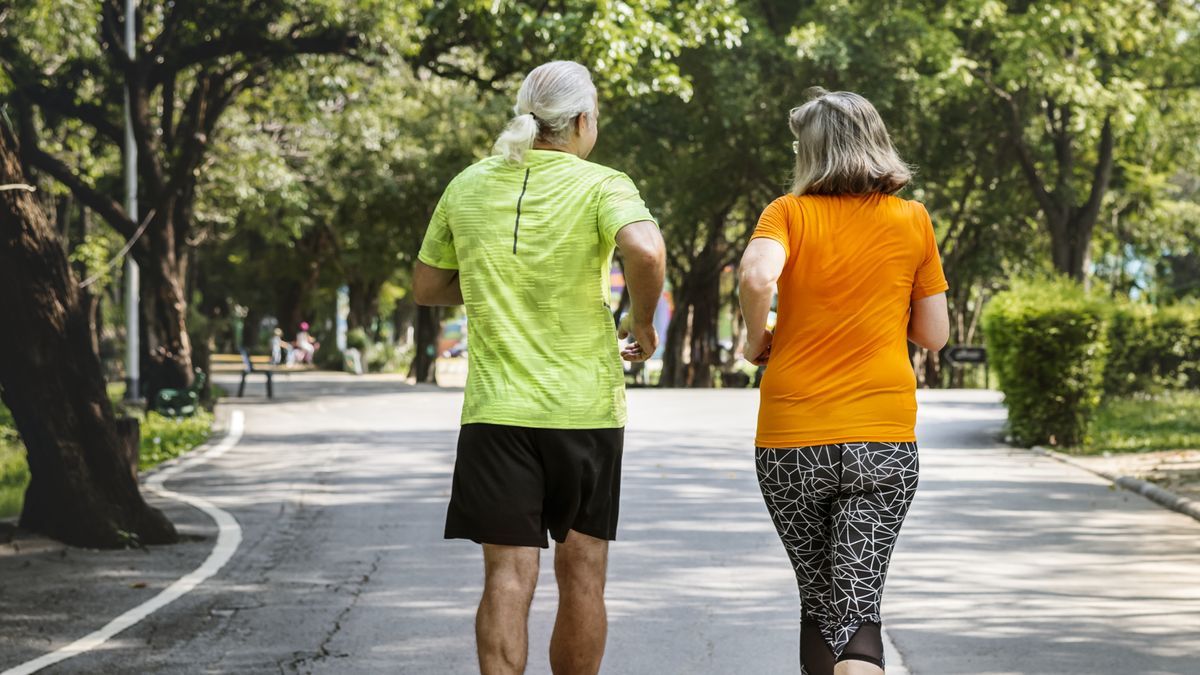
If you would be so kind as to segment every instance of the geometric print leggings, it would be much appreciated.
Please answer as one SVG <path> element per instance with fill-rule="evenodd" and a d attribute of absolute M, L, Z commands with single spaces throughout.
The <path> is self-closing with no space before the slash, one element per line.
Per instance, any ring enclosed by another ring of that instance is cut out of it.
<path fill-rule="evenodd" d="M 889 560 L 918 484 L 918 453 L 916 443 L 859 442 L 794 448 L 756 448 L 757 475 L 766 505 L 794 568 L 801 596 L 800 658 L 803 675 L 831 675 L 837 661 L 862 660 L 884 668 L 880 606 Z"/>

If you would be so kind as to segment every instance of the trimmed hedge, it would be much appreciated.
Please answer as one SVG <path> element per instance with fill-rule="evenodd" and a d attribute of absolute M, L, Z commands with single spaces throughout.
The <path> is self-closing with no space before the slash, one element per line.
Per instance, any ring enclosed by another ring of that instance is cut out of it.
<path fill-rule="evenodd" d="M 1105 396 L 1125 396 L 1137 393 L 1157 393 L 1165 390 L 1187 388 L 1200 388 L 1200 306 L 1191 303 L 1158 308 L 1142 303 L 1124 302 L 1111 307 L 1107 340 L 1110 350 L 1104 385 Z"/>
<path fill-rule="evenodd" d="M 1115 303 L 1086 294 L 1077 284 L 1064 280 L 1021 283 L 995 297 L 984 311 L 983 329 L 1009 410 L 1009 429 L 1019 444 L 1081 445 L 1087 438 L 1090 421 L 1101 399 L 1187 388 L 1200 388 L 1200 306 L 1194 303 L 1163 307 L 1127 301 Z"/>
<path fill-rule="evenodd" d="M 1085 440 L 1090 419 L 1102 399 L 1105 368 L 1108 316 L 1106 308 L 1086 295 L 1080 287 L 1067 281 L 1020 283 L 993 298 L 985 310 L 982 323 L 989 350 L 989 360 L 994 364 L 1009 412 L 1009 429 L 1016 442 L 1026 446 L 1044 443 L 1067 446 L 1079 445 Z"/>

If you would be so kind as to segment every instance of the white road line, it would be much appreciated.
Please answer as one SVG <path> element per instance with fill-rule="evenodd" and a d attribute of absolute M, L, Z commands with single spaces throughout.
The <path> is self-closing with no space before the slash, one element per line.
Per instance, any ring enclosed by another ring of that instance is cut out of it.
<path fill-rule="evenodd" d="M 177 580 L 154 597 L 117 617 L 98 630 L 55 651 L 5 671 L 1 675 L 28 675 L 52 665 L 97 648 L 119 633 L 138 623 L 151 614 L 191 591 L 218 572 L 233 556 L 242 539 L 242 531 L 236 519 L 230 514 L 202 498 L 172 491 L 163 487 L 165 481 L 178 475 L 192 466 L 215 459 L 236 446 L 244 433 L 244 414 L 236 409 L 232 414 L 229 432 L 219 444 L 204 452 L 196 454 L 155 474 L 146 481 L 145 488 L 163 497 L 186 503 L 200 510 L 213 519 L 219 529 L 216 544 L 206 560 L 192 572 Z"/>

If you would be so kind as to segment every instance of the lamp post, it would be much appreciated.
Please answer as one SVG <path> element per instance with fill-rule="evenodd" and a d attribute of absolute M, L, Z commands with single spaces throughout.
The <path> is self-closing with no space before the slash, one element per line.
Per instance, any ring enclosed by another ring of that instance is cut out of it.
<path fill-rule="evenodd" d="M 126 259 L 126 317 L 127 345 L 126 362 L 127 384 L 125 397 L 129 402 L 140 399 L 140 381 L 139 285 L 139 267 L 130 251 Z M 125 91 L 125 157 L 126 207 L 129 217 L 134 223 L 138 223 L 137 168 L 137 149 L 133 132 L 130 87 L 127 81 Z M 127 54 L 133 60 L 136 54 L 136 0 L 125 0 L 125 39 Z"/>

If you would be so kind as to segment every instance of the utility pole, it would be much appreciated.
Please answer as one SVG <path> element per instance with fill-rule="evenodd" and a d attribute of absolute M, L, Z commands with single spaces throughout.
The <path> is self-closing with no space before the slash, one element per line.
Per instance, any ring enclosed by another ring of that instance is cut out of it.
<path fill-rule="evenodd" d="M 127 254 L 125 275 L 126 291 L 127 352 L 126 357 L 127 385 L 125 399 L 131 401 L 140 400 L 140 335 L 139 331 L 140 293 L 139 267 L 131 251 Z M 139 220 L 138 209 L 137 149 L 133 132 L 130 87 L 127 80 L 125 91 L 125 158 L 126 208 L 131 221 L 136 224 Z M 131 60 L 136 58 L 136 0 L 125 0 L 125 40 L 127 53 Z"/>

